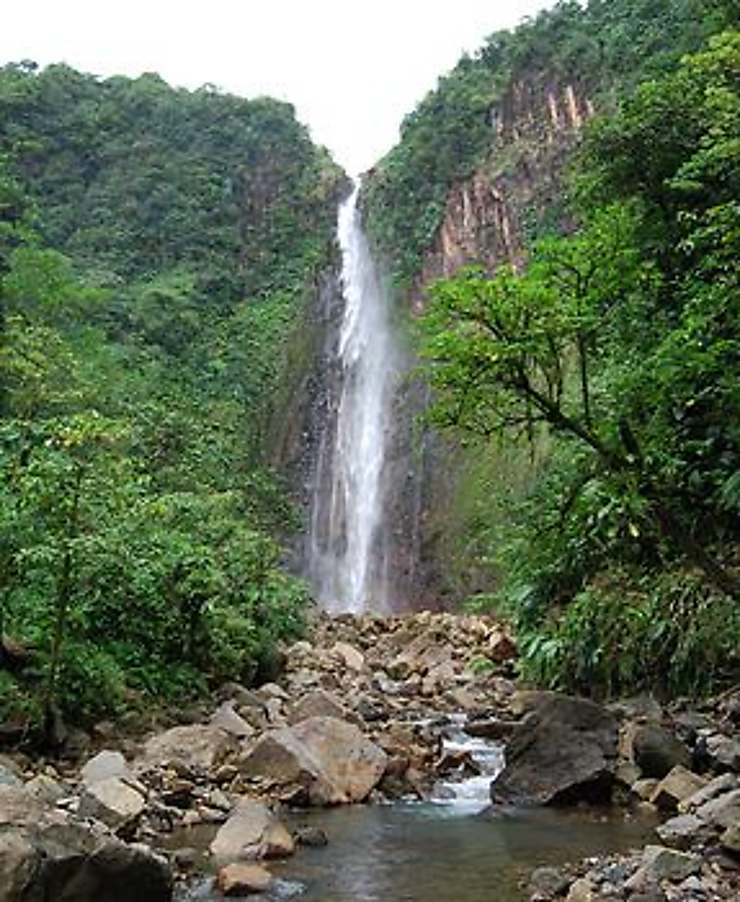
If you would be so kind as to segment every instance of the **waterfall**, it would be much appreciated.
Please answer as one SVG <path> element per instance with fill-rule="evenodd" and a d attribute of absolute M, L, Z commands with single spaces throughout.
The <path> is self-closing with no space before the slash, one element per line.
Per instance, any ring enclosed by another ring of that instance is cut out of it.
<path fill-rule="evenodd" d="M 391 598 L 388 574 L 388 537 L 384 525 L 386 490 L 385 469 L 391 423 L 390 413 L 401 359 L 391 325 L 387 294 L 377 265 L 372 256 L 357 207 L 358 191 L 357 187 L 339 209 L 337 234 L 342 254 L 342 315 L 333 337 L 330 354 L 333 377 L 329 379 L 326 419 L 316 466 L 308 544 L 308 570 L 316 595 L 326 610 L 333 612 L 387 611 Z"/>

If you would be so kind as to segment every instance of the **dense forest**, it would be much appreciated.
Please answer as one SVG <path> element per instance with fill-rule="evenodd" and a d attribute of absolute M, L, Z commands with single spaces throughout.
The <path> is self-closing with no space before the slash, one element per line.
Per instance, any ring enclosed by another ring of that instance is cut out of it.
<path fill-rule="evenodd" d="M 525 675 L 543 684 L 585 692 L 612 693 L 646 687 L 677 692 L 706 690 L 738 676 L 740 633 L 738 530 L 740 507 L 740 280 L 740 40 L 736 4 L 677 0 L 592 0 L 586 5 L 565 1 L 511 32 L 494 35 L 474 58 L 465 57 L 404 122 L 401 142 L 378 164 L 364 186 L 369 231 L 392 264 L 401 297 L 416 282 L 442 221 L 448 192 L 473 173 L 514 169 L 516 147 L 496 145 L 490 110 L 524 77 L 578 85 L 593 98 L 598 112 L 569 151 L 556 210 L 523 210 L 538 227 L 521 236 L 526 248 L 526 267 L 504 263 L 493 274 L 473 267 L 432 286 L 427 292 L 419 338 L 426 374 L 438 391 L 430 421 L 450 432 L 475 464 L 474 480 L 464 472 L 457 492 L 469 511 L 459 538 L 470 560 L 487 571 L 491 592 L 476 597 L 475 604 L 507 613 L 518 625 Z M 516 462 L 530 458 L 526 480 L 510 478 Z"/>
<path fill-rule="evenodd" d="M 156 75 L 100 80 L 59 64 L 38 72 L 34 64 L 23 62 L 0 69 L 0 519 L 0 724 L 15 737 L 43 722 L 52 735 L 63 717 L 83 722 L 160 698 L 179 698 L 199 692 L 210 679 L 249 679 L 269 664 L 276 640 L 299 631 L 307 589 L 281 569 L 279 539 L 295 525 L 295 514 L 269 462 L 266 438 L 315 279 L 332 255 L 336 204 L 346 178 L 297 121 L 290 106 L 267 99 L 247 101 L 211 89 L 173 90 Z"/>
<path fill-rule="evenodd" d="M 25 60 L 0 69 L 0 721 L 3 738 L 61 737 L 64 720 L 86 723 L 161 699 L 181 699 L 228 678 L 248 682 L 270 671 L 277 641 L 300 633 L 309 592 L 281 566 L 283 537 L 301 525 L 279 476 L 270 467 L 270 437 L 310 323 L 310 305 L 322 273 L 336 262 L 335 215 L 348 180 L 282 102 L 233 98 L 208 85 L 194 92 L 172 89 L 156 75 L 102 80 L 58 64 L 44 70 Z M 393 271 L 399 299 L 415 289 L 453 188 L 499 156 L 492 111 L 523 76 L 568 80 L 593 97 L 597 113 L 569 152 L 556 209 L 535 209 L 524 241 L 527 266 L 471 267 L 428 288 L 417 331 L 424 372 L 437 394 L 428 418 L 482 463 L 475 481 L 459 487 L 470 510 L 463 537 L 492 588 L 473 603 L 504 612 L 517 625 L 524 676 L 540 683 L 599 694 L 650 686 L 675 692 L 707 690 L 736 676 L 740 643 L 738 516 L 740 512 L 740 283 L 740 37 L 734 0 L 567 0 L 509 32 L 493 34 L 474 57 L 465 57 L 403 122 L 401 141 L 370 173 L 361 192 L 368 232 Z M 526 485 L 495 476 L 510 460 L 526 461 Z"/>

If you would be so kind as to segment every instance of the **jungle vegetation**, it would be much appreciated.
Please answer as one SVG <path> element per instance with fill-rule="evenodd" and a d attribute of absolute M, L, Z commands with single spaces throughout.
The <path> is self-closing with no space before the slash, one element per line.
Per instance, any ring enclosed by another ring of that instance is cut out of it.
<path fill-rule="evenodd" d="M 579 227 L 571 235 L 552 233 L 529 245 L 523 270 L 503 266 L 491 274 L 472 267 L 433 286 L 422 326 L 427 373 L 437 390 L 431 421 L 461 436 L 472 436 L 489 455 L 523 454 L 528 443 L 539 458 L 526 492 L 514 499 L 500 487 L 478 521 L 479 543 L 498 589 L 476 601 L 507 611 L 518 625 L 525 675 L 542 684 L 600 694 L 647 688 L 672 693 L 706 691 L 738 678 L 740 639 L 740 193 L 740 32 L 725 26 L 689 55 L 659 54 L 649 77 L 624 89 L 614 109 L 594 119 L 585 130 L 568 181 L 571 210 Z M 562 4 L 541 19 L 541 27 L 577 13 L 575 4 Z M 718 3 L 696 26 L 700 30 L 722 23 Z M 615 15 L 645 4 L 611 3 Z M 604 4 L 591 3 L 583 18 L 604 12 Z M 676 19 L 687 4 L 654 4 L 675 9 Z"/>
<path fill-rule="evenodd" d="M 55 734 L 62 719 L 85 723 L 160 699 L 183 699 L 226 677 L 248 681 L 269 665 L 277 640 L 300 632 L 307 589 L 282 569 L 280 540 L 296 520 L 281 480 L 270 470 L 266 436 L 289 360 L 292 340 L 321 270 L 332 256 L 336 202 L 345 178 L 324 150 L 314 145 L 289 105 L 264 98 L 248 102 L 207 87 L 192 92 L 172 89 L 156 75 L 101 80 L 59 64 L 40 71 L 28 61 L 0 69 L 0 636 L 0 723 L 6 736 Z"/>

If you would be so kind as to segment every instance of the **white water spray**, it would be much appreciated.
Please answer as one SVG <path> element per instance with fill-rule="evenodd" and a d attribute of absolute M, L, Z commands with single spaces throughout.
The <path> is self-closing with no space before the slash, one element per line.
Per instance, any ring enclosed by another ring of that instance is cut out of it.
<path fill-rule="evenodd" d="M 327 610 L 335 612 L 387 611 L 389 600 L 387 542 L 382 530 L 385 494 L 384 469 L 389 438 L 390 415 L 399 364 L 399 354 L 391 326 L 386 292 L 363 230 L 357 204 L 357 188 L 339 209 L 338 238 L 342 254 L 343 315 L 336 351 L 340 371 L 327 430 L 319 452 L 309 543 L 309 568 L 316 593 Z"/>

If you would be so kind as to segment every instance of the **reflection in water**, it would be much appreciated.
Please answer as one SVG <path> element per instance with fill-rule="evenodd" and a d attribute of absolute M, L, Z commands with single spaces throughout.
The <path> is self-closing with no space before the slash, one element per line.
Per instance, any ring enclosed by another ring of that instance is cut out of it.
<path fill-rule="evenodd" d="M 605 852 L 624 851 L 645 843 L 654 825 L 651 821 L 626 821 L 620 817 L 543 809 L 471 816 L 462 805 L 442 806 L 427 803 L 386 806 L 358 806 L 308 812 L 290 817 L 290 826 L 309 825 L 323 828 L 330 838 L 327 848 L 300 849 L 294 858 L 283 863 L 269 862 L 269 869 L 279 878 L 273 890 L 259 897 L 267 902 L 289 898 L 309 902 L 520 902 L 527 897 L 520 886 L 534 868 L 545 864 L 556 865 Z M 222 896 L 214 891 L 210 878 L 190 887 L 177 902 L 220 902 Z M 178 836 L 175 846 L 200 845 L 206 849 L 216 828 Z"/>
<path fill-rule="evenodd" d="M 281 877 L 304 884 L 305 892 L 299 897 L 306 902 L 427 902 L 517 902 L 525 897 L 519 885 L 533 867 L 545 864 L 557 864 L 606 851 L 625 850 L 640 843 L 651 829 L 649 824 L 574 814 L 568 815 L 544 809 L 494 815 L 464 816 L 456 806 L 448 808 L 425 804 L 356 807 L 312 813 L 293 820 L 325 828 L 331 841 L 327 848 L 301 850 L 294 859 L 274 869 Z"/>

